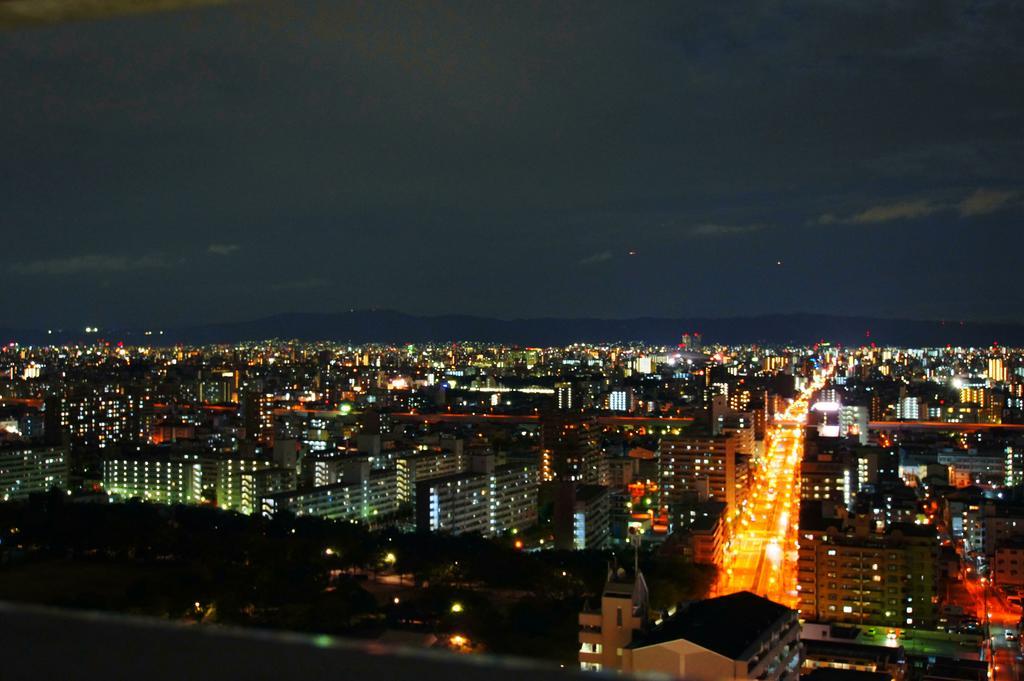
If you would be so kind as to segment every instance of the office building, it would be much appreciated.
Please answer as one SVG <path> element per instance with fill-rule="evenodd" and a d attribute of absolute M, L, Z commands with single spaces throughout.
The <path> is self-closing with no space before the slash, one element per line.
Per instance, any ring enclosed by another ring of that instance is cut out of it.
<path fill-rule="evenodd" d="M 197 396 L 200 402 L 207 404 L 226 404 L 238 402 L 240 372 L 229 369 L 200 370 L 197 380 Z"/>
<path fill-rule="evenodd" d="M 801 641 L 804 659 L 802 681 L 811 681 L 815 679 L 844 681 L 903 681 L 907 674 L 907 655 L 902 645 L 882 645 L 868 633 L 868 629 L 836 624 L 804 621 L 801 628 Z"/>

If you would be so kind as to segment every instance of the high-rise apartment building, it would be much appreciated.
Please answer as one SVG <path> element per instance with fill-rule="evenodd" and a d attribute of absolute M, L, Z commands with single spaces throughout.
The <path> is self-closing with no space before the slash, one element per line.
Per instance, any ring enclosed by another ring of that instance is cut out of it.
<path fill-rule="evenodd" d="M 745 486 L 746 458 L 737 454 L 737 438 L 733 436 L 681 435 L 664 437 L 660 440 L 657 456 L 661 505 L 678 508 L 691 505 L 710 498 L 726 502 L 730 513 L 735 511 L 743 497 Z"/>
<path fill-rule="evenodd" d="M 628 412 L 634 410 L 636 403 L 636 398 L 634 392 L 631 388 L 618 388 L 611 391 L 607 397 L 606 408 L 611 411 L 620 412 Z"/>
<path fill-rule="evenodd" d="M 839 453 L 807 451 L 801 461 L 800 466 L 801 500 L 826 500 L 843 507 L 848 507 L 851 503 L 856 479 L 849 457 Z"/>
<path fill-rule="evenodd" d="M 571 382 L 560 382 L 555 384 L 555 404 L 559 410 L 568 410 L 577 409 L 581 406 L 578 393 Z"/>
<path fill-rule="evenodd" d="M 609 491 L 607 487 L 596 485 L 576 485 L 574 491 L 574 497 L 572 521 L 572 540 L 571 547 L 561 541 L 556 527 L 556 546 L 570 548 L 577 550 L 599 550 L 607 547 L 610 531 L 610 508 Z"/>
<path fill-rule="evenodd" d="M 466 470 L 468 462 L 461 449 L 451 450 L 442 449 L 414 453 L 400 457 L 395 462 L 398 478 L 398 491 L 400 499 L 405 502 L 410 502 L 414 500 L 417 482 L 459 474 Z"/>
<path fill-rule="evenodd" d="M 834 622 L 914 628 L 930 628 L 936 625 L 939 609 L 937 599 L 939 542 L 934 527 L 929 525 L 893 524 L 883 532 L 874 532 L 869 518 L 858 518 L 852 521 L 821 518 L 821 505 L 804 503 L 800 523 L 798 570 L 799 607 L 802 618 L 812 621 Z"/>
<path fill-rule="evenodd" d="M 538 499 L 537 464 L 517 462 L 494 466 L 489 472 L 491 486 L 490 493 L 490 535 L 498 535 L 511 531 L 520 531 L 536 525 L 538 521 Z"/>
<path fill-rule="evenodd" d="M 258 390 L 250 390 L 245 395 L 242 409 L 243 413 L 246 437 L 250 440 L 269 447 L 273 447 L 275 437 L 274 404 L 274 398 L 272 394 Z"/>
<path fill-rule="evenodd" d="M 540 476 L 542 481 L 566 481 L 590 484 L 607 484 L 607 467 L 606 460 L 599 446 L 599 430 L 594 417 L 568 412 L 551 412 L 541 416 L 541 457 Z"/>
<path fill-rule="evenodd" d="M 416 482 L 416 525 L 420 531 L 447 532 L 452 534 L 477 533 L 487 536 L 497 536 L 513 530 L 521 531 L 537 523 L 537 468 L 535 464 L 514 463 L 495 465 L 493 455 L 483 455 L 473 460 L 471 471 Z"/>
<path fill-rule="evenodd" d="M 296 473 L 294 469 L 278 467 L 273 461 L 258 459 L 222 458 L 216 460 L 216 498 L 218 507 L 237 511 L 247 515 L 255 513 L 260 510 L 260 499 L 271 494 L 295 490 L 297 485 Z"/>
<path fill-rule="evenodd" d="M 838 412 L 839 422 L 839 433 L 841 437 L 857 438 L 860 445 L 867 445 L 869 438 L 869 407 L 861 405 L 843 405 Z"/>
<path fill-rule="evenodd" d="M 1006 383 L 1008 376 L 1008 372 L 1004 361 L 1002 357 L 992 357 L 988 359 L 987 378 L 990 383 Z"/>
<path fill-rule="evenodd" d="M 1004 455 L 1005 485 L 1009 487 L 1014 487 L 1024 485 L 1024 446 L 1018 445 L 1005 446 Z"/>
<path fill-rule="evenodd" d="M 903 420 L 915 421 L 921 419 L 921 410 L 918 398 L 913 396 L 904 396 L 897 402 L 896 415 L 896 419 Z"/>
<path fill-rule="evenodd" d="M 79 389 L 66 396 L 50 402 L 49 408 L 57 407 L 59 428 L 65 433 L 71 444 L 85 448 L 104 448 L 124 442 L 138 442 L 144 439 L 144 429 L 141 420 L 147 401 L 144 395 L 115 386 L 105 386 L 98 388 Z"/>
<path fill-rule="evenodd" d="M 0 447 L 0 501 L 9 501 L 25 499 L 31 494 L 45 492 L 53 488 L 64 490 L 68 488 L 69 465 L 67 448 L 61 447 L 14 443 Z"/>
<path fill-rule="evenodd" d="M 309 515 L 347 521 L 361 522 L 372 525 L 385 520 L 398 512 L 400 504 L 398 493 L 397 477 L 393 469 L 371 470 L 368 465 L 357 465 L 345 475 L 343 481 L 332 485 L 272 493 L 262 497 L 260 503 L 261 513 L 270 516 L 282 511 L 288 511 L 298 516 Z"/>
<path fill-rule="evenodd" d="M 200 454 L 186 452 L 168 447 L 138 446 L 134 447 L 123 447 L 121 452 L 104 459 L 102 465 L 103 487 L 110 494 L 125 499 L 139 498 L 145 501 L 166 504 L 195 504 L 201 502 L 204 486 L 203 463 Z"/>

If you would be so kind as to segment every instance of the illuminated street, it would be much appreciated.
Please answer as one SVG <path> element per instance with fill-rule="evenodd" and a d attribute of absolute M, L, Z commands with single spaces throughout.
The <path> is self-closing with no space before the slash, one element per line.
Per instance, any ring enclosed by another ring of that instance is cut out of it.
<path fill-rule="evenodd" d="M 988 623 L 993 679 L 997 681 L 1009 681 L 1022 678 L 1021 674 L 1024 670 L 1018 658 L 1020 650 L 1017 638 L 1017 626 L 1021 615 L 1020 608 L 1009 603 L 1000 590 L 996 588 L 986 578 L 980 579 L 966 579 L 962 582 L 973 604 L 972 613 L 983 623 Z"/>
<path fill-rule="evenodd" d="M 725 551 L 716 592 L 720 595 L 747 590 L 792 607 L 796 606 L 796 526 L 793 521 L 798 518 L 800 490 L 799 470 L 803 449 L 803 428 L 812 394 L 824 385 L 825 376 L 818 376 L 787 408 L 770 426 L 765 438 L 766 449 L 754 476 L 745 505 L 733 519 L 733 538 Z"/>

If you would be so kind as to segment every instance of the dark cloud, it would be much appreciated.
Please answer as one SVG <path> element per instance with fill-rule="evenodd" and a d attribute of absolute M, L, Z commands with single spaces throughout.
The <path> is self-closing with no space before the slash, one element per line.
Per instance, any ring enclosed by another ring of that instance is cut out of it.
<path fill-rule="evenodd" d="M 6 323 L 168 323 L 253 317 L 302 305 L 315 311 L 384 306 L 422 313 L 459 312 L 518 315 L 746 314 L 775 311 L 876 312 L 898 285 L 931 292 L 883 311 L 902 316 L 1017 317 L 1011 254 L 1019 251 L 1024 117 L 1024 18 L 1015 2 L 930 2 L 926 5 L 851 2 L 651 3 L 358 3 L 317 1 L 251 3 L 0 33 L 5 106 L 0 107 L 0 195 Z M 990 252 L 989 298 L 984 305 L 943 294 L 954 253 Z M 805 295 L 807 285 L 829 280 L 828 297 Z M 151 253 L 163 254 L 159 266 L 128 266 Z M 580 266 L 593 257 L 623 266 Z"/>

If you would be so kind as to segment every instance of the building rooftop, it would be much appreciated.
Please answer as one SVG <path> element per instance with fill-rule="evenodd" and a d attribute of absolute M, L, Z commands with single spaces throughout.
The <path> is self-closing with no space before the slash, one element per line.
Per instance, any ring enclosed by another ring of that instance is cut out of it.
<path fill-rule="evenodd" d="M 598 499 L 608 493 L 608 488 L 600 485 L 580 484 L 576 488 L 576 495 L 575 497 L 577 502 L 590 502 Z"/>
<path fill-rule="evenodd" d="M 801 530 L 823 532 L 831 526 L 842 527 L 842 519 L 831 517 L 824 517 L 824 504 L 819 500 L 802 500 L 800 504 L 799 517 L 799 526 Z"/>
<path fill-rule="evenodd" d="M 974 486 L 959 488 L 946 494 L 945 499 L 947 502 L 952 501 L 963 501 L 968 502 L 980 500 L 984 498 L 984 493 L 981 488 Z"/>
<path fill-rule="evenodd" d="M 725 596 L 694 602 L 649 632 L 638 635 L 630 645 L 631 648 L 639 648 L 675 640 L 683 639 L 735 660 L 741 659 L 751 645 L 781 620 L 795 614 L 789 608 L 747 591 L 743 591 Z"/>
<path fill-rule="evenodd" d="M 802 638 L 802 643 L 805 650 L 805 657 L 812 659 L 821 656 L 832 658 L 837 657 L 871 660 L 878 664 L 896 664 L 904 658 L 905 652 L 903 648 L 869 644 L 850 641 L 822 640 Z"/>
<path fill-rule="evenodd" d="M 646 597 L 646 584 L 642 574 L 630 572 L 622 568 L 609 569 L 608 576 L 602 593 L 606 596 L 632 596 L 640 590 Z"/>

